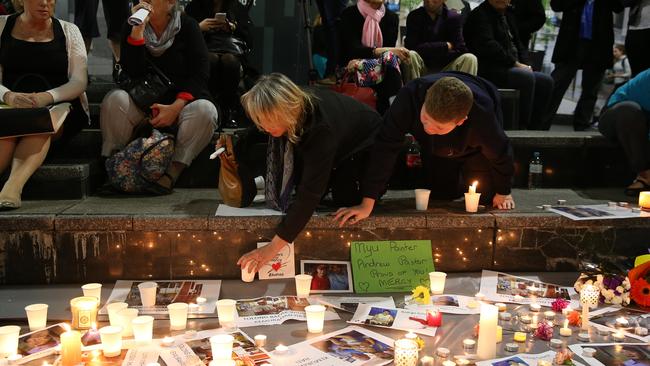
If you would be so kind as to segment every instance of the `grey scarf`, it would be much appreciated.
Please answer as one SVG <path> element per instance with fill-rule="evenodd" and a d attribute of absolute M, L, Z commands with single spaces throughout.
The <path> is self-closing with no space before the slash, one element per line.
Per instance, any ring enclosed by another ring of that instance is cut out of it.
<path fill-rule="evenodd" d="M 158 57 L 164 53 L 173 43 L 175 37 L 181 28 L 181 12 L 177 10 L 171 14 L 171 18 L 166 28 L 160 38 L 158 38 L 150 24 L 147 24 L 144 32 L 145 44 L 148 50 L 154 57 Z"/>

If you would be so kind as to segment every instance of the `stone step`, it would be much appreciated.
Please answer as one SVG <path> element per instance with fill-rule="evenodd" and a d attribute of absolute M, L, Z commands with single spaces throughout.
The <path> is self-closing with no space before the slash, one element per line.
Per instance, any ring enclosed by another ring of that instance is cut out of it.
<path fill-rule="evenodd" d="M 90 193 L 93 186 L 91 178 L 91 164 L 85 163 L 57 163 L 43 164 L 32 176 L 24 187 L 22 195 L 22 200 L 55 199 L 59 200 L 72 199 L 82 199 L 87 197 Z M 0 180 L 0 184 L 4 184 L 8 175 L 6 173 Z"/>

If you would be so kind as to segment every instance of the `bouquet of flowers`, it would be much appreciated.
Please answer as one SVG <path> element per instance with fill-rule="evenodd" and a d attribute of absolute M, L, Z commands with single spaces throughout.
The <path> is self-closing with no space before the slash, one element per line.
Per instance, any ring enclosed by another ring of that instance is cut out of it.
<path fill-rule="evenodd" d="M 610 264 L 597 265 L 592 263 L 583 263 L 583 269 L 580 276 L 574 285 L 575 290 L 579 293 L 585 285 L 592 285 L 596 287 L 600 290 L 600 301 L 601 303 L 625 306 L 629 305 L 631 299 L 630 295 L 631 285 L 630 279 L 626 275 L 626 271 L 621 270 Z"/>
<path fill-rule="evenodd" d="M 631 283 L 631 298 L 637 304 L 642 307 L 650 307 L 650 255 L 645 255 L 636 258 L 635 267 L 631 270 L 630 270 L 628 275 Z"/>

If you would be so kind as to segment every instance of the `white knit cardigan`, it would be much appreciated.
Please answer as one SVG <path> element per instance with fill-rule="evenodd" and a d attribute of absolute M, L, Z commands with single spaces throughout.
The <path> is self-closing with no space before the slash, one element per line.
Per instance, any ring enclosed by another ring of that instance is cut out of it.
<path fill-rule="evenodd" d="M 68 58 L 68 82 L 58 87 L 46 91 L 52 95 L 54 103 L 71 101 L 79 96 L 86 115 L 89 115 L 88 102 L 87 97 L 85 92 L 88 80 L 87 65 L 87 56 L 83 39 L 81 34 L 77 26 L 73 24 L 59 19 L 66 38 L 66 46 Z M 5 94 L 11 90 L 2 84 L 2 65 L 0 65 L 0 101 L 3 101 Z M 0 16 L 0 35 L 2 34 L 9 16 Z"/>

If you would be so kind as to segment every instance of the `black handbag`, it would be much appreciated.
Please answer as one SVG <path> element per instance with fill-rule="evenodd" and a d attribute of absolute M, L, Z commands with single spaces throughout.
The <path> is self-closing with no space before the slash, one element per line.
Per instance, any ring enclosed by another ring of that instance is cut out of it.
<path fill-rule="evenodd" d="M 115 66 L 118 73 L 117 81 L 120 88 L 126 91 L 138 108 L 146 114 L 150 114 L 150 108 L 154 103 L 158 103 L 171 91 L 174 86 L 170 79 L 157 67 L 151 61 L 147 60 L 148 65 L 148 69 L 144 76 L 135 78 L 130 77 L 121 69 L 121 65 L 117 64 Z"/>
<path fill-rule="evenodd" d="M 227 33 L 216 33 L 216 32 L 209 35 L 206 43 L 209 51 L 213 53 L 226 54 L 230 54 L 241 57 L 248 53 L 249 49 L 245 42 L 239 38 Z"/>

